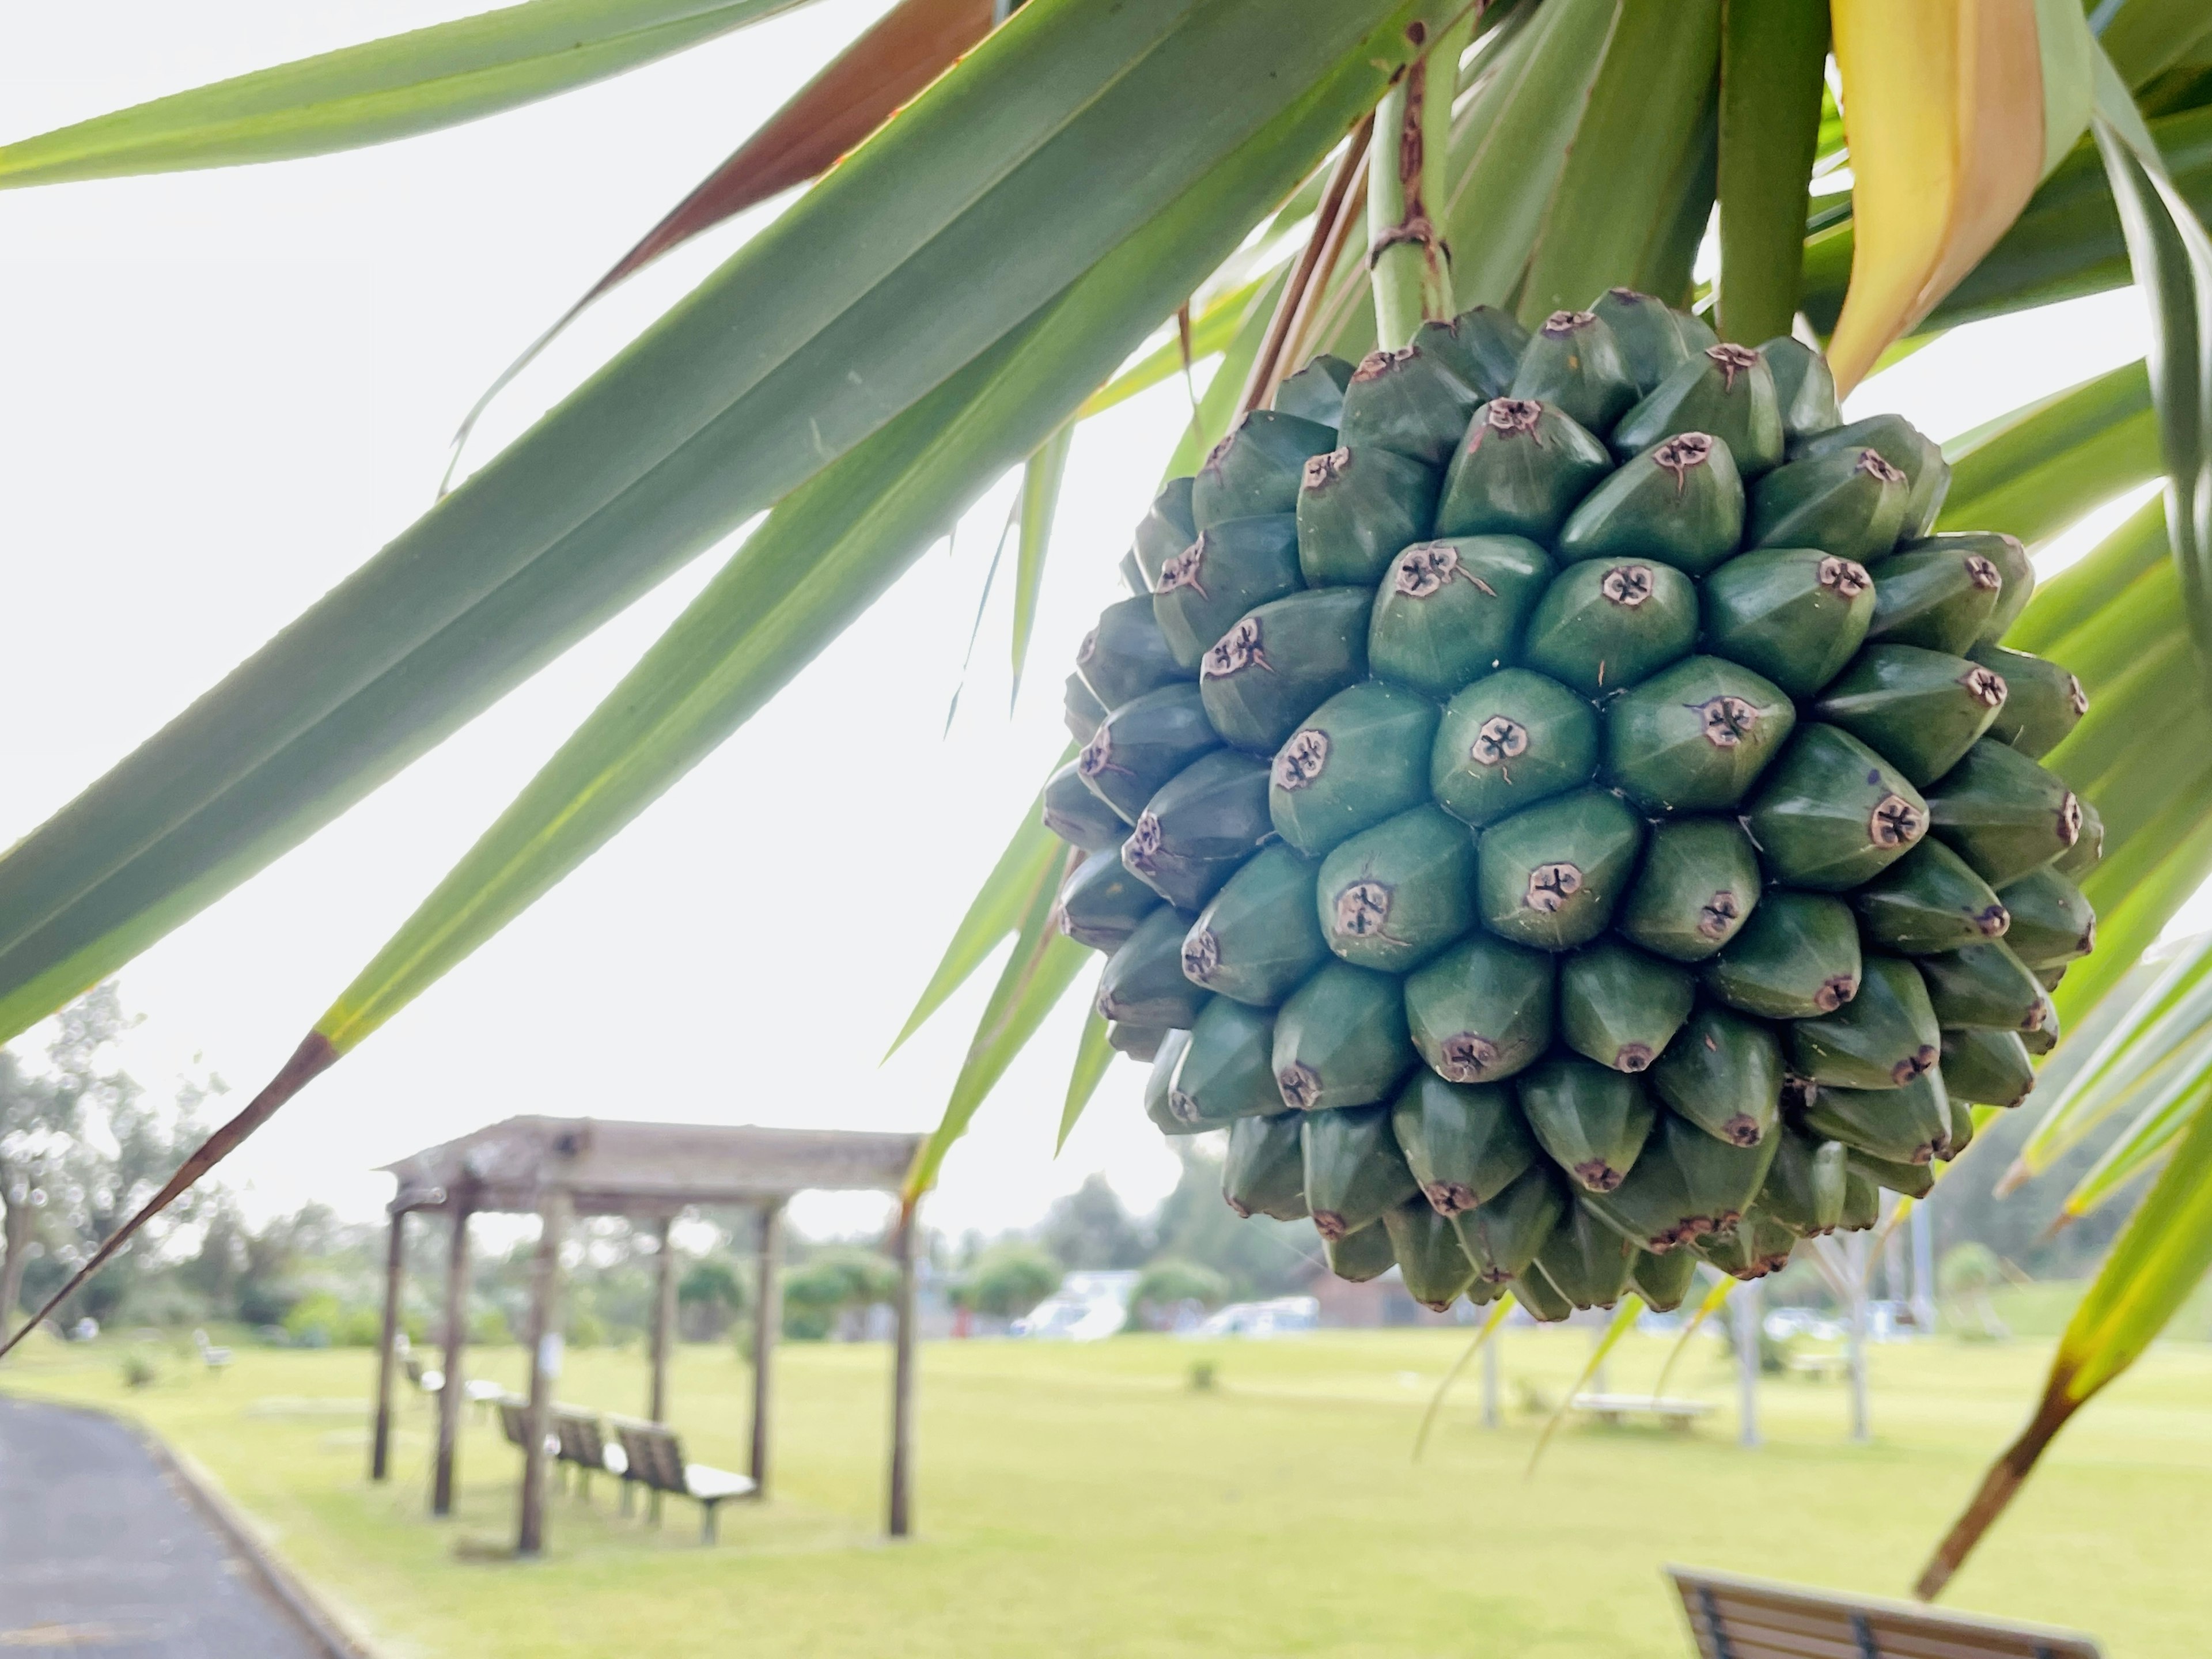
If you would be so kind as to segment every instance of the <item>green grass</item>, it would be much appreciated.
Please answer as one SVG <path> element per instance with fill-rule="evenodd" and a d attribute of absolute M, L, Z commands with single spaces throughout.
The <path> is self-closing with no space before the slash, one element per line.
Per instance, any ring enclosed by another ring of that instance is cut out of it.
<path fill-rule="evenodd" d="M 1115 1656 L 1325 1655 L 1341 1659 L 1658 1659 L 1690 1651 L 1657 1571 L 1669 1559 L 1878 1594 L 1898 1595 L 2023 1413 L 2049 1355 L 2045 1343 L 1899 1345 L 1874 1351 L 1875 1444 L 1847 1443 L 1842 1389 L 1794 1378 L 1764 1389 L 1765 1448 L 1735 1446 L 1732 1375 L 1701 1340 L 1669 1384 L 1721 1407 L 1695 1435 L 1568 1426 L 1532 1480 L 1522 1475 L 1541 1420 L 1513 1407 L 1522 1389 L 1559 1399 L 1588 1351 L 1584 1331 L 1511 1332 L 1504 1348 L 1510 1421 L 1497 1432 L 1479 1426 L 1472 1370 L 1419 1467 L 1407 1455 L 1420 1410 L 1465 1334 L 1425 1329 L 1215 1346 L 1133 1336 L 1083 1348 L 975 1342 L 923 1349 L 917 1540 L 879 1541 L 888 1360 L 883 1346 L 794 1345 L 783 1351 L 775 1500 L 726 1510 L 719 1547 L 700 1547 L 691 1505 L 677 1503 L 659 1534 L 615 1516 L 611 1492 L 553 1498 L 549 1556 L 532 1565 L 483 1559 L 512 1537 L 516 1457 L 489 1425 L 472 1425 L 463 1449 L 459 1518 L 426 1518 L 428 1409 L 411 1396 L 402 1411 L 396 1480 L 374 1488 L 363 1478 L 367 1353 L 247 1351 L 219 1378 L 173 1358 L 150 1389 L 124 1387 L 118 1344 L 37 1347 L 0 1387 L 131 1412 L 214 1473 L 286 1556 L 390 1656 Z M 2212 1612 L 2203 1527 L 2212 1510 L 2212 1348 L 2162 1346 L 2078 1422 L 1954 1587 L 1949 1603 L 2089 1628 L 2121 1659 L 2200 1651 Z M 673 1376 L 676 1420 L 696 1460 L 742 1467 L 747 1374 L 726 1347 L 684 1351 Z M 572 1352 L 562 1395 L 615 1411 L 642 1405 L 643 1364 L 635 1350 Z M 1615 1390 L 1649 1387 L 1667 1345 L 1632 1338 L 1611 1362 Z M 519 1382 L 520 1352 L 485 1351 L 483 1373 Z M 1213 1392 L 1188 1388 L 1191 1364 L 1215 1364 Z"/>

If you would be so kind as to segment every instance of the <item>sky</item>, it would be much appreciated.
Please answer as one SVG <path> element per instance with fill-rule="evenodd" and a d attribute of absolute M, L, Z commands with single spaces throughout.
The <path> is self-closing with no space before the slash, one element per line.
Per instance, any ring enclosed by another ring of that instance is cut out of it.
<path fill-rule="evenodd" d="M 826 0 L 611 82 L 455 130 L 326 159 L 0 193 L 0 544 L 7 599 L 0 653 L 0 845 L 33 828 L 428 507 L 459 416 L 523 346 L 874 14 L 882 0 Z M 376 1165 L 515 1113 L 921 1131 L 936 1121 L 997 963 L 887 1063 L 882 1059 L 970 897 L 1064 742 L 1059 687 L 1182 428 L 1188 393 L 1170 384 L 1081 427 L 1059 507 L 1028 675 L 1011 710 L 1007 583 L 999 583 L 963 664 L 1012 481 L 1002 484 L 764 711 L 575 874 L 294 1102 L 225 1166 L 255 1215 L 319 1199 L 368 1219 L 391 1192 Z M 149 1085 L 214 1072 L 242 1104 L 385 939 L 713 572 L 735 538 L 672 578 L 428 757 L 123 970 L 125 1002 L 143 1017 L 124 1058 Z M 12 8 L 0 24 L 0 141 L 235 73 L 477 9 L 465 0 L 219 0 L 209 6 L 106 0 L 97 6 Z M 951 1231 L 1024 1226 L 1097 1170 L 1139 1210 L 1164 1196 L 1180 1166 L 1139 1109 L 1141 1067 L 1119 1060 L 1057 1159 L 1052 1146 L 1088 972 L 948 1159 L 929 1218 Z M 1845 412 L 1902 411 L 1939 439 L 2142 353 L 2147 327 L 2128 290 L 1956 332 L 1867 384 Z M 759 228 L 778 202 L 671 256 L 600 306 L 493 405 L 470 451 L 479 464 Z M 795 1213 L 809 1231 L 859 1231 L 881 1215 L 875 1199 L 813 1195 Z M 2087 550 L 2132 499 L 2040 551 L 2045 571 Z"/>

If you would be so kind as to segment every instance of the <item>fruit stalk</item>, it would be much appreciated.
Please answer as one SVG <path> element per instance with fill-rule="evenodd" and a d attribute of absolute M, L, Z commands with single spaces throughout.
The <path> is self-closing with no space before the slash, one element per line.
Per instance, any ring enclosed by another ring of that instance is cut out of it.
<path fill-rule="evenodd" d="M 1428 206 L 1443 199 L 1452 103 L 1457 87 L 1458 63 L 1472 37 L 1476 6 L 1439 32 L 1424 56 L 1394 81 L 1378 106 L 1370 149 L 1368 198 L 1370 281 L 1376 312 L 1378 344 L 1388 350 L 1404 349 L 1423 321 L 1448 318 L 1454 310 L 1449 255 Z"/>

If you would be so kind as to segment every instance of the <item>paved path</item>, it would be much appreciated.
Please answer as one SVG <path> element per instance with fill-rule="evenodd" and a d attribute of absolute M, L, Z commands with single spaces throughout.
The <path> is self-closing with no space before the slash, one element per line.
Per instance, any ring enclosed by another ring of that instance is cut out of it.
<path fill-rule="evenodd" d="M 258 1576 L 175 1486 L 143 1443 L 125 1425 L 105 1416 L 0 1397 L 0 1652 L 52 1653 L 115 1659 L 322 1659 L 322 1651 L 264 1590 Z"/>

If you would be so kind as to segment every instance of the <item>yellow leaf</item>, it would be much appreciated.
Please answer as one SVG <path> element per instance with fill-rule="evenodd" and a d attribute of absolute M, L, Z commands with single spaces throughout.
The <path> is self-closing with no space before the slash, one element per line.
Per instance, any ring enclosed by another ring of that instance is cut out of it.
<path fill-rule="evenodd" d="M 1829 349 L 1839 391 L 1846 392 L 1865 375 L 1887 348 L 1917 322 L 1978 263 L 2015 219 L 2042 177 L 2047 143 L 2043 54 L 2035 0 L 1832 0 L 1834 52 L 1842 78 L 1844 125 L 1854 177 L 1855 245 L 1850 286 Z"/>

